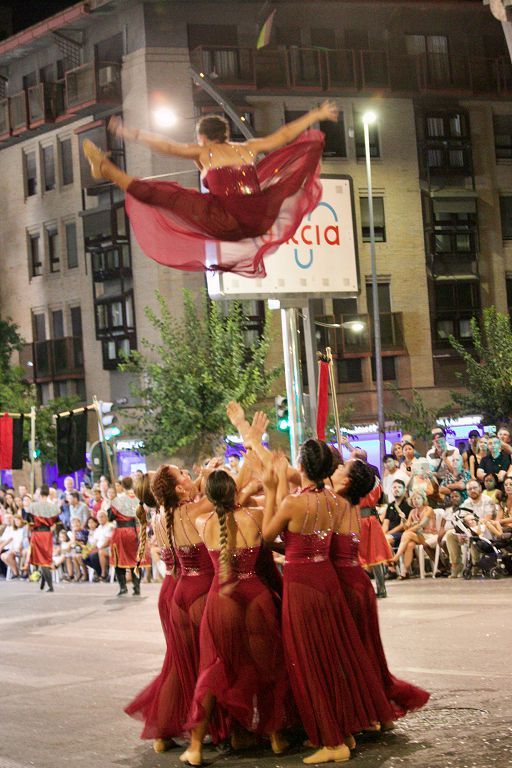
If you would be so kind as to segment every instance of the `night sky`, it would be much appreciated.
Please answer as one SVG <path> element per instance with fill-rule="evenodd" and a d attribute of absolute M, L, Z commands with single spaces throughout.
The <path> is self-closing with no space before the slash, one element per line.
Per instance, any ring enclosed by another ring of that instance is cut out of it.
<path fill-rule="evenodd" d="M 78 0 L 13 0 L 10 2 L 7 0 L 0 0 L 0 6 L 6 6 L 12 9 L 14 33 L 19 31 L 36 23 L 62 10 L 75 4 Z"/>

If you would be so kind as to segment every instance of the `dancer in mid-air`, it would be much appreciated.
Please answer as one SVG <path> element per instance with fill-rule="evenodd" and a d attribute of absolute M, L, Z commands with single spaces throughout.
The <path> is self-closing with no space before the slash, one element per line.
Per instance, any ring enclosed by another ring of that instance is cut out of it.
<path fill-rule="evenodd" d="M 86 138 L 82 146 L 90 165 L 93 178 L 111 181 L 126 192 L 126 209 L 138 242 L 147 256 L 167 266 L 189 271 L 209 269 L 234 272 L 247 276 L 265 276 L 263 258 L 293 236 L 303 218 L 315 208 L 321 199 L 320 165 L 325 135 L 319 130 L 307 130 L 317 122 L 337 120 L 338 110 L 334 102 L 326 101 L 318 108 L 283 126 L 273 134 L 241 143 L 229 142 L 229 123 L 220 116 L 203 117 L 196 125 L 197 143 L 185 144 L 167 140 L 142 130 L 125 128 L 118 118 L 112 118 L 108 127 L 114 134 L 126 140 L 140 141 L 160 153 L 193 160 L 200 170 L 203 183 L 210 192 L 202 193 L 173 182 L 138 179 L 127 174 L 109 160 L 106 154 Z M 269 153 L 257 163 L 257 155 Z"/>

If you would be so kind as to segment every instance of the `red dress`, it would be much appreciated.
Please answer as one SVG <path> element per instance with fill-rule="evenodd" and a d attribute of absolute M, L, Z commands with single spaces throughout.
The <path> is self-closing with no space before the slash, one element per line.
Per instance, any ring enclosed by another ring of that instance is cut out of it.
<path fill-rule="evenodd" d="M 176 548 L 175 552 L 179 569 L 177 579 L 169 583 L 158 605 L 167 640 L 167 651 L 160 675 L 136 697 L 124 710 L 128 715 L 144 721 L 144 728 L 141 735 L 143 739 L 169 739 L 185 735 L 185 726 L 192 701 L 199 667 L 199 627 L 213 575 L 213 567 L 206 547 L 201 543 Z M 212 728 L 215 734 L 215 723 Z"/>
<path fill-rule="evenodd" d="M 115 498 L 109 511 L 109 518 L 117 523 L 110 544 L 110 561 L 113 566 L 126 569 L 136 568 L 137 563 L 138 541 L 136 517 L 136 510 L 139 503 L 137 497 L 122 493 Z"/>
<path fill-rule="evenodd" d="M 204 178 L 209 193 L 183 187 L 174 182 L 133 180 L 127 189 L 126 208 L 135 236 L 146 255 L 164 265 L 188 271 L 201 271 L 207 269 L 235 272 L 247 276 L 265 277 L 263 258 L 292 237 L 303 218 L 320 203 L 322 189 L 319 177 L 324 138 L 323 132 L 311 130 L 305 132 L 293 142 L 269 154 L 255 165 L 248 164 L 237 167 L 210 168 Z"/>
<path fill-rule="evenodd" d="M 219 581 L 219 551 L 209 551 L 215 568 L 215 575 L 208 598 L 201 626 L 200 645 L 201 656 L 200 667 L 189 723 L 191 728 L 204 718 L 202 703 L 208 693 L 213 694 L 223 719 L 222 737 L 227 738 L 234 720 L 248 731 L 262 735 L 268 735 L 285 727 L 291 710 L 291 694 L 284 661 L 279 617 L 274 594 L 258 575 L 262 544 L 254 547 L 245 546 L 232 551 L 230 561 L 231 577 L 227 585 Z"/>
<path fill-rule="evenodd" d="M 54 505 L 49 502 L 40 502 L 32 502 L 29 511 L 32 517 L 32 525 L 30 539 L 30 564 L 43 567 L 52 567 L 53 563 L 53 536 L 50 528 L 59 520 L 59 514 Z"/>
<path fill-rule="evenodd" d="M 380 635 L 378 616 L 377 601 L 370 579 L 359 563 L 358 550 L 358 539 L 355 533 L 343 534 L 335 533 L 332 539 L 331 558 L 347 602 L 358 631 L 374 670 L 378 675 L 394 711 L 393 719 L 403 716 L 409 711 L 418 709 L 426 704 L 430 696 L 428 692 L 393 676 L 389 671 Z"/>
<path fill-rule="evenodd" d="M 329 556 L 332 534 L 329 530 L 308 534 L 286 530 L 283 535 L 285 543 L 284 589 L 282 619 L 283 640 L 287 665 L 295 701 L 305 729 L 312 744 L 333 747 L 341 744 L 347 736 L 369 727 L 375 722 L 391 720 L 394 713 L 358 633 Z M 306 526 L 308 515 L 306 511 L 303 531 Z"/>

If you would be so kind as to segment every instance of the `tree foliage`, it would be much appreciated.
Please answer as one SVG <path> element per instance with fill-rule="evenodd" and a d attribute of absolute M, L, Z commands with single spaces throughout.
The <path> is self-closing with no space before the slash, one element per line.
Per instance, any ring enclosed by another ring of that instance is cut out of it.
<path fill-rule="evenodd" d="M 412 389 L 410 398 L 405 397 L 396 386 L 391 386 L 399 407 L 396 412 L 386 412 L 387 419 L 394 422 L 399 430 L 404 434 L 410 434 L 415 438 L 426 441 L 430 440 L 432 428 L 436 426 L 437 422 L 447 416 L 450 411 L 450 405 L 446 404 L 435 408 L 430 408 L 426 405 L 422 396 L 416 389 Z"/>
<path fill-rule="evenodd" d="M 120 368 L 137 376 L 131 392 L 141 403 L 128 430 L 143 439 L 146 453 L 157 453 L 189 455 L 212 452 L 228 426 L 225 410 L 229 400 L 235 399 L 245 408 L 252 406 L 268 394 L 272 383 L 279 374 L 280 368 L 265 368 L 265 362 L 269 347 L 269 319 L 267 315 L 263 336 L 248 349 L 246 342 L 245 320 L 241 305 L 237 303 L 230 304 L 227 313 L 223 313 L 219 303 L 209 301 L 205 293 L 199 298 L 185 291 L 183 319 L 175 319 L 161 293 L 156 292 L 157 311 L 146 307 L 146 316 L 161 338 L 155 345 L 143 340 L 143 345 L 156 356 L 157 362 L 141 353 L 134 353 Z"/>
<path fill-rule="evenodd" d="M 465 371 L 456 375 L 466 392 L 451 392 L 452 402 L 465 414 L 481 414 L 486 423 L 493 423 L 509 420 L 512 414 L 512 333 L 509 316 L 498 312 L 494 306 L 484 309 L 480 327 L 475 318 L 471 320 L 473 343 L 473 350 L 469 351 L 454 338 L 450 337 L 450 343 L 463 360 Z"/>

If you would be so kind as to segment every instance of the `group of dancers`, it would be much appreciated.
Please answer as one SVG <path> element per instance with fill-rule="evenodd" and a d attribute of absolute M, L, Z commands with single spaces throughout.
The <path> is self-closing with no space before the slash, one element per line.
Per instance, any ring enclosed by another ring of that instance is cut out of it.
<path fill-rule="evenodd" d="M 156 752 L 178 747 L 174 739 L 189 739 L 180 761 L 197 767 L 202 764 L 205 736 L 215 743 L 230 740 L 234 749 L 247 748 L 266 738 L 277 755 L 289 749 L 289 733 L 304 731 L 312 754 L 303 759 L 306 764 L 347 761 L 355 744 L 355 733 L 388 731 L 396 719 L 426 704 L 430 694 L 390 674 L 380 638 L 375 594 L 370 580 L 358 560 L 359 502 L 374 487 L 375 473 L 366 462 L 356 459 L 344 464 L 339 452 L 320 440 L 308 439 L 301 447 L 298 468 L 291 467 L 283 454 L 269 452 L 260 442 L 268 422 L 264 414 L 258 412 L 250 425 L 240 405 L 230 403 L 227 414 L 244 439 L 247 454 L 238 476 L 209 463 L 194 482 L 187 471 L 165 464 L 136 483 L 141 525 L 139 556 L 143 559 L 146 545 L 145 528 L 148 514 L 167 569 L 159 598 L 159 612 L 166 640 L 166 652 L 161 672 L 124 710 L 144 722 L 142 738 L 153 740 Z M 276 566 L 272 551 L 285 552 L 282 574 Z"/>

